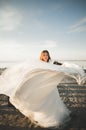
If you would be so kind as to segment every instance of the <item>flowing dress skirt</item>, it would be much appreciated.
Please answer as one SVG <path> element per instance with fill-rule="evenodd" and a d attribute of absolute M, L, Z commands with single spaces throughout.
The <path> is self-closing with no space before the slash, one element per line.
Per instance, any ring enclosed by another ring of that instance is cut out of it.
<path fill-rule="evenodd" d="M 70 112 L 61 99 L 58 91 L 57 86 L 62 80 L 68 76 L 69 76 L 75 79 L 80 84 L 84 76 L 85 76 L 83 70 L 75 65 L 70 65 L 66 67 L 66 65 L 61 66 L 53 65 L 46 63 L 39 61 L 41 62 L 34 62 L 24 63 L 17 65 L 14 66 L 8 69 L 4 72 L 3 73 L 0 78 L 0 94 L 5 94 L 10 97 L 10 101 L 16 108 L 20 110 L 20 112 L 24 114 L 25 116 L 29 118 L 35 122 L 39 125 L 45 127 L 58 127 L 63 124 L 70 119 Z"/>

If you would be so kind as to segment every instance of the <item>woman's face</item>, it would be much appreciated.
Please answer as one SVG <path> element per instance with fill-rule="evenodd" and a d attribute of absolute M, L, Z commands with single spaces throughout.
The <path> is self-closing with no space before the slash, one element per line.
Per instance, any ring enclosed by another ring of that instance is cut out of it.
<path fill-rule="evenodd" d="M 42 54 L 42 60 L 46 62 L 48 62 L 49 56 L 47 55 L 49 54 L 45 52 L 45 53 Z"/>

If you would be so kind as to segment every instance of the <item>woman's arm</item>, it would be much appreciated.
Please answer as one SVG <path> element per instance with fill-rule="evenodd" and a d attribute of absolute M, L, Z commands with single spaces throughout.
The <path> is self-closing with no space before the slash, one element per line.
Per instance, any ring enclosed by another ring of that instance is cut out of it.
<path fill-rule="evenodd" d="M 53 64 L 60 65 L 61 65 L 63 64 L 57 61 L 54 61 Z"/>

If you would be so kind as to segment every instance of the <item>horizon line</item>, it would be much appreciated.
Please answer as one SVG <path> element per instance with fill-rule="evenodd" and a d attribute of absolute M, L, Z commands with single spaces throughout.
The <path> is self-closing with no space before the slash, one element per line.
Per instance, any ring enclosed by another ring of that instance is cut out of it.
<path fill-rule="evenodd" d="M 78 59 L 80 60 L 76 59 L 60 59 L 59 61 L 63 60 L 66 61 L 86 61 L 86 59 Z M 1 60 L 0 62 L 17 62 L 26 61 L 28 60 L 2 60 L 4 61 Z M 56 59 L 55 58 L 55 60 L 56 60 Z"/>

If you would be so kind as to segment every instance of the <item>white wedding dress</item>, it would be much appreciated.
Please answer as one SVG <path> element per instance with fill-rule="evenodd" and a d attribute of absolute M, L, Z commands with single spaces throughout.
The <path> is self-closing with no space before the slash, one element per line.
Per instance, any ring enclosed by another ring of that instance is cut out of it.
<path fill-rule="evenodd" d="M 37 123 L 38 123 L 38 125 L 45 127 L 58 127 L 66 122 L 69 118 L 70 112 L 61 99 L 59 95 L 59 93 L 57 89 L 57 85 L 65 78 L 68 76 L 74 78 L 79 84 L 82 83 L 83 79 L 85 79 L 85 74 L 83 70 L 78 66 L 73 64 L 65 63 L 61 66 L 56 65 L 49 63 L 48 63 L 41 61 L 37 61 L 33 60 L 35 61 L 30 61 L 15 65 L 4 71 L 0 77 L 0 94 L 4 94 L 10 97 L 10 101 L 16 108 L 20 110 L 21 114 L 22 113 L 30 119 Z"/>

